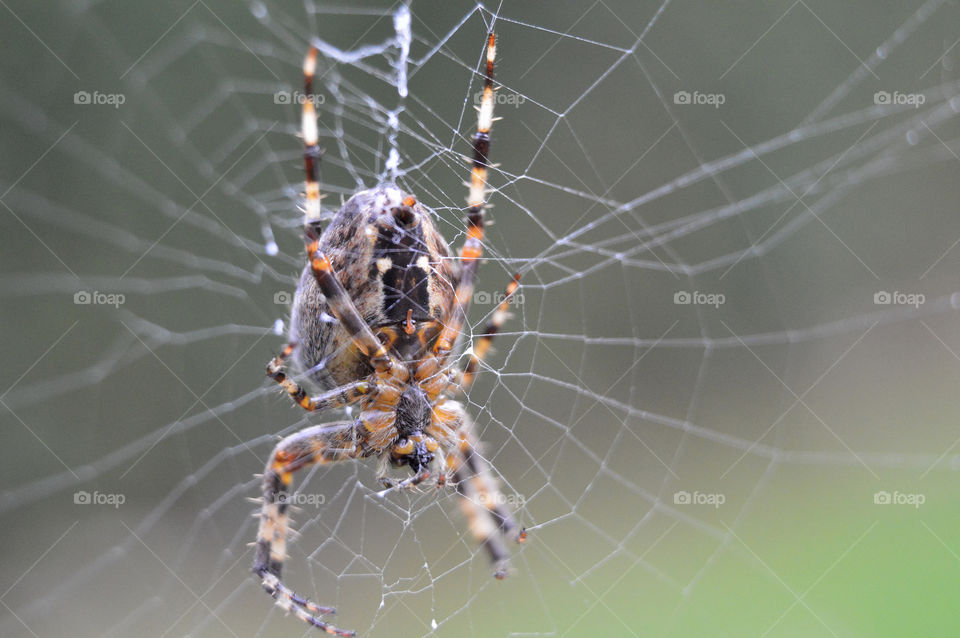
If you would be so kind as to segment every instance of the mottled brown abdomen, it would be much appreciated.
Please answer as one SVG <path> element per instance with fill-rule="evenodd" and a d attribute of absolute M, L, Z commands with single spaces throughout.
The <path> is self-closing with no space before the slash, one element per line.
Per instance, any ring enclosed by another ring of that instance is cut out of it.
<path fill-rule="evenodd" d="M 409 196 L 394 185 L 383 185 L 354 195 L 333 218 L 320 238 L 320 247 L 327 255 L 339 280 L 362 318 L 374 331 L 385 326 L 401 327 L 408 315 L 415 321 L 431 319 L 442 321 L 452 307 L 459 271 L 443 238 L 436 229 L 429 212 L 419 204 L 408 208 L 402 203 Z M 349 335 L 339 324 L 307 265 L 301 274 L 295 297 L 290 327 L 290 340 L 297 344 L 294 358 L 301 372 L 312 371 L 309 376 L 320 388 L 329 389 L 366 377 L 373 370 L 361 353 L 352 345 Z"/>

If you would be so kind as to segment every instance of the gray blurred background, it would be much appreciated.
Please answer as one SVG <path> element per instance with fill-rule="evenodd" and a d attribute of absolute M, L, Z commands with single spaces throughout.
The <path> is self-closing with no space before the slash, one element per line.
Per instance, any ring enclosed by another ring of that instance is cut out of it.
<path fill-rule="evenodd" d="M 0 203 L 4 369 L 0 376 L 0 542 L 0 634 L 7 636 L 287 636 L 313 632 L 273 606 L 249 573 L 256 478 L 277 436 L 313 423 L 263 379 L 263 365 L 279 349 L 302 253 L 297 205 L 302 181 L 297 106 L 285 97 L 300 89 L 300 61 L 311 37 L 323 43 L 318 85 L 325 210 L 360 188 L 392 178 L 434 209 L 443 235 L 460 246 L 469 148 L 485 33 L 492 23 L 498 34 L 498 121 L 493 131 L 492 220 L 470 330 L 480 330 L 513 272 L 523 272 L 522 297 L 467 401 L 507 497 L 531 533 L 502 584 L 470 539 L 452 491 L 376 497 L 375 463 L 345 464 L 302 473 L 297 484 L 320 502 L 295 517 L 302 535 L 291 547 L 286 577 L 297 590 L 339 610 L 336 622 L 365 636 L 567 635 L 660 636 L 956 635 L 960 555 L 956 387 L 960 379 L 957 278 L 960 258 L 957 4 L 945 1 L 601 2 L 411 3 L 410 53 L 404 65 L 395 22 L 404 5 L 387 3 L 37 2 L 3 0 L 0 25 Z M 409 96 L 399 96 L 397 70 L 408 72 Z M 392 146 L 399 152 L 395 176 L 387 163 Z"/>

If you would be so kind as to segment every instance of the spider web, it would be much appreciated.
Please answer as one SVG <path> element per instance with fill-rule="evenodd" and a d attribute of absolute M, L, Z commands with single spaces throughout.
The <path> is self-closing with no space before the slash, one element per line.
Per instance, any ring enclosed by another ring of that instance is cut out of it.
<path fill-rule="evenodd" d="M 944 0 L 734 3 L 629 2 L 492 4 L 286 3 L 126 3 L 5 3 L 0 108 L 5 149 L 0 180 L 4 245 L 0 293 L 4 317 L 2 564 L 0 631 L 4 636 L 274 636 L 312 633 L 271 604 L 249 572 L 259 472 L 277 438 L 313 423 L 263 378 L 263 365 L 282 346 L 289 299 L 302 261 L 298 124 L 299 64 L 312 37 L 322 52 L 317 87 L 326 213 L 358 189 L 392 179 L 436 211 L 438 226 L 454 247 L 463 242 L 467 167 L 486 31 L 498 31 L 497 99 L 489 234 L 468 333 L 481 332 L 513 272 L 523 273 L 521 293 L 467 401 L 492 466 L 530 541 L 514 551 L 512 577 L 499 583 L 468 533 L 452 490 L 378 496 L 374 462 L 323 466 L 296 476 L 302 503 L 285 575 L 293 588 L 340 611 L 334 621 L 363 635 L 900 635 L 955 630 L 957 538 L 955 388 L 960 376 L 956 281 L 958 139 L 957 6 Z"/>

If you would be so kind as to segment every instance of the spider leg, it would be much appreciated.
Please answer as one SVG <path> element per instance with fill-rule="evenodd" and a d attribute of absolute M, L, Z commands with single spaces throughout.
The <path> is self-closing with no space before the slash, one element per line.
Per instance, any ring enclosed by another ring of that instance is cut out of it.
<path fill-rule="evenodd" d="M 514 278 L 508 286 L 504 298 L 498 306 L 480 338 L 475 342 L 469 362 L 464 369 L 460 379 L 459 389 L 462 393 L 468 390 L 476 376 L 480 365 L 488 353 L 493 340 L 508 317 L 508 309 L 510 301 L 519 285 L 520 274 L 515 274 Z"/>
<path fill-rule="evenodd" d="M 305 144 L 304 161 L 306 178 L 305 185 L 305 203 L 304 208 L 306 225 L 318 225 L 320 221 L 320 192 L 318 178 L 318 169 L 321 157 L 318 141 L 317 116 L 313 100 L 312 85 L 313 78 L 316 68 L 317 48 L 311 45 L 305 58 L 303 67 L 305 95 L 301 113 L 301 133 Z"/>
<path fill-rule="evenodd" d="M 340 629 L 321 620 L 317 616 L 336 612 L 333 608 L 320 606 L 295 593 L 281 581 L 281 573 L 286 554 L 286 540 L 289 522 L 287 511 L 290 498 L 289 490 L 294 472 L 315 463 L 326 463 L 355 458 L 357 453 L 355 439 L 355 425 L 351 422 L 339 422 L 306 428 L 282 440 L 273 451 L 264 473 L 263 482 L 263 497 L 253 570 L 260 578 L 264 590 L 274 598 L 279 606 L 307 623 L 330 634 L 347 637 L 354 636 L 356 632 Z"/>
<path fill-rule="evenodd" d="M 306 253 L 314 276 L 320 289 L 327 299 L 332 313 L 349 333 L 356 347 L 368 358 L 379 374 L 387 374 L 394 366 L 395 362 L 361 317 L 334 272 L 328 256 L 319 248 L 320 230 L 320 192 L 318 178 L 318 170 L 321 156 L 318 144 L 318 134 L 316 110 L 312 98 L 312 82 L 316 67 L 317 50 L 315 46 L 310 46 L 303 65 L 305 98 L 302 106 L 301 131 L 305 146 L 304 157 L 305 179 L 305 219 Z"/>
<path fill-rule="evenodd" d="M 362 381 L 354 382 L 331 390 L 318 396 L 310 397 L 302 387 L 286 375 L 285 360 L 292 354 L 295 344 L 291 343 L 285 347 L 283 352 L 272 360 L 267 366 L 267 375 L 284 388 L 296 404 L 308 411 L 320 411 L 352 404 L 364 396 L 373 392 L 376 388 L 376 382 Z"/>
<path fill-rule="evenodd" d="M 327 256 L 319 247 L 319 240 L 315 238 L 307 243 L 307 252 L 313 274 L 330 307 L 331 312 L 350 335 L 356 347 L 366 356 L 380 377 L 388 377 L 398 365 L 361 317 L 354 304 L 335 275 L 331 264 Z"/>
<path fill-rule="evenodd" d="M 454 450 L 447 458 L 448 474 L 452 476 L 459 492 L 463 497 L 460 503 L 462 510 L 467 518 L 471 532 L 479 544 L 486 549 L 495 568 L 495 578 L 502 579 L 507 576 L 509 553 L 503 541 L 504 538 L 520 543 L 526 540 L 526 532 L 518 525 L 499 490 L 498 484 L 487 463 L 478 452 L 479 443 L 474 433 L 472 422 L 464 413 L 461 428 L 460 439 Z"/>
<path fill-rule="evenodd" d="M 432 476 L 431 472 L 427 470 L 423 470 L 415 475 L 399 481 L 384 477 L 380 479 L 381 484 L 386 488 L 377 493 L 378 497 L 383 498 L 391 491 L 404 489 L 409 487 L 412 488 L 417 486 Z"/>
<path fill-rule="evenodd" d="M 463 324 L 473 291 L 476 273 L 483 250 L 485 195 L 489 162 L 490 132 L 493 121 L 494 96 L 493 91 L 494 62 L 496 50 L 494 33 L 489 33 L 487 41 L 486 70 L 483 94 L 478 116 L 478 124 L 473 143 L 473 157 L 467 216 L 467 238 L 460 252 L 461 277 L 455 292 L 455 306 L 452 319 L 443 329 L 434 346 L 435 354 L 445 355 L 451 351 Z"/>

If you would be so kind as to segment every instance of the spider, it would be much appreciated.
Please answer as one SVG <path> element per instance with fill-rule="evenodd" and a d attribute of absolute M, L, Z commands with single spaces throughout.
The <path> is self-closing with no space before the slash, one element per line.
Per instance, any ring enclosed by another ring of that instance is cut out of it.
<path fill-rule="evenodd" d="M 390 183 L 355 193 L 321 232 L 317 116 L 311 99 L 303 101 L 301 129 L 305 145 L 305 235 L 307 260 L 294 298 L 288 346 L 267 365 L 267 375 L 282 386 L 300 408 L 313 412 L 359 404 L 359 418 L 308 427 L 281 440 L 271 454 L 263 476 L 263 494 L 253 570 L 276 603 L 309 624 L 336 636 L 355 636 L 355 632 L 337 628 L 319 618 L 335 611 L 295 594 L 281 579 L 288 529 L 288 495 L 294 472 L 307 466 L 374 456 L 380 459 L 381 496 L 391 489 L 414 488 L 433 476 L 439 488 L 449 479 L 455 484 L 473 536 L 489 552 L 498 580 L 506 576 L 509 553 L 504 540 L 522 542 L 527 536 L 499 496 L 497 484 L 483 458 L 472 422 L 462 405 L 449 397 L 470 387 L 494 337 L 506 319 L 509 300 L 519 285 L 516 274 L 462 371 L 455 367 L 454 354 L 472 295 L 482 249 L 490 131 L 493 122 L 495 34 L 487 34 L 485 81 L 475 137 L 466 223 L 467 236 L 458 259 L 452 259 L 450 249 L 433 223 L 430 212 L 411 195 Z M 286 374 L 286 362 L 290 358 L 324 392 L 312 397 Z M 305 95 L 311 96 L 318 51 L 311 45 L 303 65 Z M 386 468 L 407 466 L 413 475 L 398 482 L 386 477 Z"/>

